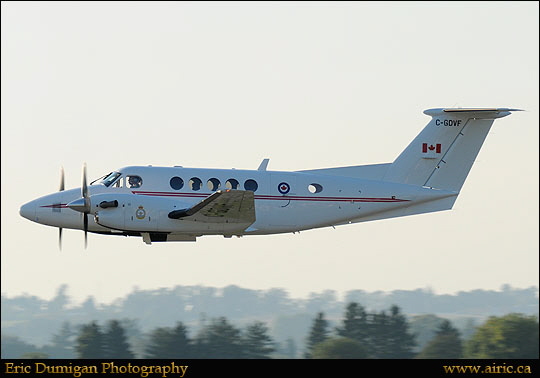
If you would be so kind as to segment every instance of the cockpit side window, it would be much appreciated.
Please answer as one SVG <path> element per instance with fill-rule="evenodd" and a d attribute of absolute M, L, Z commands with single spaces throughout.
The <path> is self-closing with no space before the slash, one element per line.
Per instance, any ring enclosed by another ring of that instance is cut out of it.
<path fill-rule="evenodd" d="M 131 176 L 127 176 L 127 184 L 126 184 L 128 188 L 137 188 L 141 187 L 142 183 L 142 178 L 139 176 L 133 175 L 129 175 Z"/>
<path fill-rule="evenodd" d="M 122 177 L 116 181 L 113 185 L 113 187 L 117 188 L 121 188 L 125 186 L 123 184 L 124 178 Z"/>
<path fill-rule="evenodd" d="M 121 175 L 121 173 L 119 172 L 112 172 L 106 176 L 100 181 L 97 182 L 100 184 L 102 184 L 108 187 L 116 181 Z"/>

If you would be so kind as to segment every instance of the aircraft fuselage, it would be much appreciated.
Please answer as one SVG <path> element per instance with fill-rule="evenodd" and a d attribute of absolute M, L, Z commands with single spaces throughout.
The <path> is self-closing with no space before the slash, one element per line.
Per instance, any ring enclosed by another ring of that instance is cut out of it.
<path fill-rule="evenodd" d="M 87 187 L 91 200 L 91 219 L 88 230 L 95 232 L 145 232 L 154 233 L 159 232 L 195 235 L 212 234 L 235 235 L 284 233 L 363 221 L 363 217 L 371 219 L 377 215 L 456 195 L 455 193 L 403 184 L 383 182 L 355 178 L 297 172 L 291 172 L 227 169 L 204 169 L 172 167 L 132 166 L 115 171 L 121 174 L 116 180 L 137 175 L 143 181 L 139 187 L 131 188 L 125 183 L 119 187 L 96 184 Z M 226 223 L 219 225 L 182 219 L 170 219 L 166 215 L 174 209 L 189 208 L 218 190 L 229 190 L 224 186 L 232 181 L 238 183 L 236 190 L 250 190 L 254 192 L 256 220 L 243 230 L 228 228 Z M 81 189 L 72 189 L 44 196 L 21 207 L 21 214 L 31 220 L 51 226 L 76 229 L 82 229 L 81 214 L 66 206 L 80 197 Z M 118 207 L 101 209 L 100 202 L 119 201 Z M 173 188 L 174 180 L 184 182 L 180 189 Z M 109 214 L 115 218 L 104 220 Z"/>

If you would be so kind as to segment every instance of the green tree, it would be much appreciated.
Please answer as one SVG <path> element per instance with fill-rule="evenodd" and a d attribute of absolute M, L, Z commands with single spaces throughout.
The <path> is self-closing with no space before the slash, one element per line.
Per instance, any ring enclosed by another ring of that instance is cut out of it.
<path fill-rule="evenodd" d="M 168 327 L 160 327 L 154 329 L 149 336 L 149 340 L 145 349 L 145 357 L 151 359 L 170 358 L 174 358 L 169 354 L 171 353 L 172 335 L 172 330 Z"/>
<path fill-rule="evenodd" d="M 146 341 L 147 341 L 146 335 L 143 334 L 138 323 L 137 319 L 124 318 L 120 320 L 120 324 L 124 330 L 125 334 L 131 350 L 135 358 L 144 358 L 145 352 Z"/>
<path fill-rule="evenodd" d="M 247 327 L 246 332 L 243 338 L 244 356 L 245 358 L 258 359 L 266 359 L 270 358 L 270 354 L 275 351 L 272 338 L 268 334 L 268 329 L 264 323 L 260 322 L 255 322 Z"/>
<path fill-rule="evenodd" d="M 83 325 L 76 340 L 76 344 L 75 349 L 77 353 L 77 357 L 81 359 L 100 359 L 106 357 L 104 354 L 104 345 L 102 332 L 98 324 L 94 321 L 86 325 Z"/>
<path fill-rule="evenodd" d="M 188 338 L 187 329 L 182 322 L 178 322 L 174 328 L 166 327 L 157 328 L 151 333 L 149 342 L 146 348 L 146 358 L 165 359 L 191 358 L 192 356 L 190 339 Z"/>
<path fill-rule="evenodd" d="M 306 347 L 307 350 L 305 354 L 305 358 L 311 358 L 313 349 L 316 345 L 328 339 L 329 335 L 329 325 L 328 321 L 324 317 L 324 313 L 319 312 L 314 320 L 307 340 Z"/>
<path fill-rule="evenodd" d="M 74 352 L 76 333 L 72 328 L 69 321 L 64 321 L 59 329 L 58 333 L 54 334 L 52 338 L 52 344 L 48 351 L 49 351 L 51 358 L 61 358 L 68 359 L 76 357 Z"/>
<path fill-rule="evenodd" d="M 383 311 L 369 314 L 360 306 L 356 306 L 348 305 L 343 323 L 343 327 L 338 328 L 338 334 L 359 341 L 361 345 L 366 346 L 371 358 L 411 358 L 414 354 L 413 349 L 415 345 L 414 336 L 409 331 L 409 325 L 407 319 L 401 312 L 399 307 L 394 305 L 390 308 L 390 312 Z"/>
<path fill-rule="evenodd" d="M 172 335 L 173 337 L 173 341 L 172 348 L 174 351 L 175 358 L 192 358 L 192 352 L 191 341 L 188 336 L 188 331 L 186 326 L 182 322 L 178 321 L 173 329 Z"/>
<path fill-rule="evenodd" d="M 340 336 L 358 341 L 364 344 L 368 343 L 369 333 L 368 315 L 363 306 L 362 306 L 355 302 L 352 302 L 347 305 L 342 327 L 336 328 L 336 333 Z"/>
<path fill-rule="evenodd" d="M 423 314 L 414 316 L 409 319 L 410 332 L 415 335 L 416 346 L 416 350 L 418 353 L 426 347 L 428 343 L 434 339 L 440 326 L 445 319 L 437 316 L 433 314 Z"/>
<path fill-rule="evenodd" d="M 244 358 L 244 354 L 243 341 L 241 337 L 241 331 L 229 323 L 225 317 L 211 320 L 210 324 L 206 325 L 199 334 L 196 339 L 196 358 L 210 358 L 214 359 L 221 358 L 225 359 L 240 358 Z"/>
<path fill-rule="evenodd" d="M 337 338 L 330 338 L 315 345 L 312 352 L 312 359 L 364 359 L 368 357 L 368 353 L 367 350 L 359 341 L 342 337 Z"/>
<path fill-rule="evenodd" d="M 397 359 L 404 358 L 412 358 L 414 354 L 413 349 L 415 345 L 414 335 L 410 334 L 408 330 L 409 328 L 408 322 L 405 316 L 401 312 L 399 306 L 393 305 L 390 309 L 390 315 L 387 320 L 388 324 L 388 328 L 384 333 L 387 339 L 386 343 L 386 349 L 380 357 L 383 358 L 393 358 Z"/>
<path fill-rule="evenodd" d="M 369 343 L 370 357 L 375 358 L 389 358 L 387 356 L 389 349 L 389 340 L 390 336 L 389 333 L 390 329 L 388 316 L 384 310 L 378 313 L 369 314 Z"/>
<path fill-rule="evenodd" d="M 454 328 L 449 320 L 444 320 L 439 327 L 434 337 L 423 349 L 416 357 L 422 359 L 459 359 L 463 356 L 462 344 L 458 330 Z"/>
<path fill-rule="evenodd" d="M 104 345 L 104 353 L 106 358 L 119 359 L 130 359 L 134 358 L 134 354 L 131 352 L 124 329 L 118 320 L 111 320 L 108 324 L 107 329 L 103 335 Z"/>
<path fill-rule="evenodd" d="M 465 358 L 526 359 L 539 359 L 539 325 L 537 317 L 533 316 L 526 316 L 522 314 L 509 314 L 501 317 L 491 317 L 482 325 L 477 330 L 470 340 L 465 344 Z"/>

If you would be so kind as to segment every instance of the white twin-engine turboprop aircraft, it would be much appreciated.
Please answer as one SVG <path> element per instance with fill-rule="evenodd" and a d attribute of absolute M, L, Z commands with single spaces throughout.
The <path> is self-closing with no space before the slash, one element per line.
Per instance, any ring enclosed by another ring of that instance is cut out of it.
<path fill-rule="evenodd" d="M 433 118 L 393 163 L 285 172 L 267 170 L 268 159 L 264 159 L 257 170 L 209 169 L 174 167 L 130 166 L 114 171 L 87 185 L 84 166 L 82 188 L 65 190 L 62 170 L 60 191 L 31 201 L 20 208 L 20 214 L 31 221 L 59 228 L 61 242 L 62 228 L 81 229 L 85 231 L 85 246 L 88 231 L 108 235 L 141 236 L 145 243 L 171 241 L 195 241 L 198 236 L 207 235 L 239 236 L 284 233 L 451 209 L 494 120 L 506 116 L 519 109 L 497 108 L 439 108 L 424 111 Z"/>

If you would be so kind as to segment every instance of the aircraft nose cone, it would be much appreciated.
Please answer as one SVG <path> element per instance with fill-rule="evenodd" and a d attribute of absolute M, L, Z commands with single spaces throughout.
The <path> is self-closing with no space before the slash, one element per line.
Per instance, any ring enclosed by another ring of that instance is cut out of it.
<path fill-rule="evenodd" d="M 25 218 L 33 221 L 35 220 L 36 212 L 36 207 L 35 203 L 31 202 L 30 202 L 21 206 L 21 207 L 19 212 L 21 216 Z"/>

